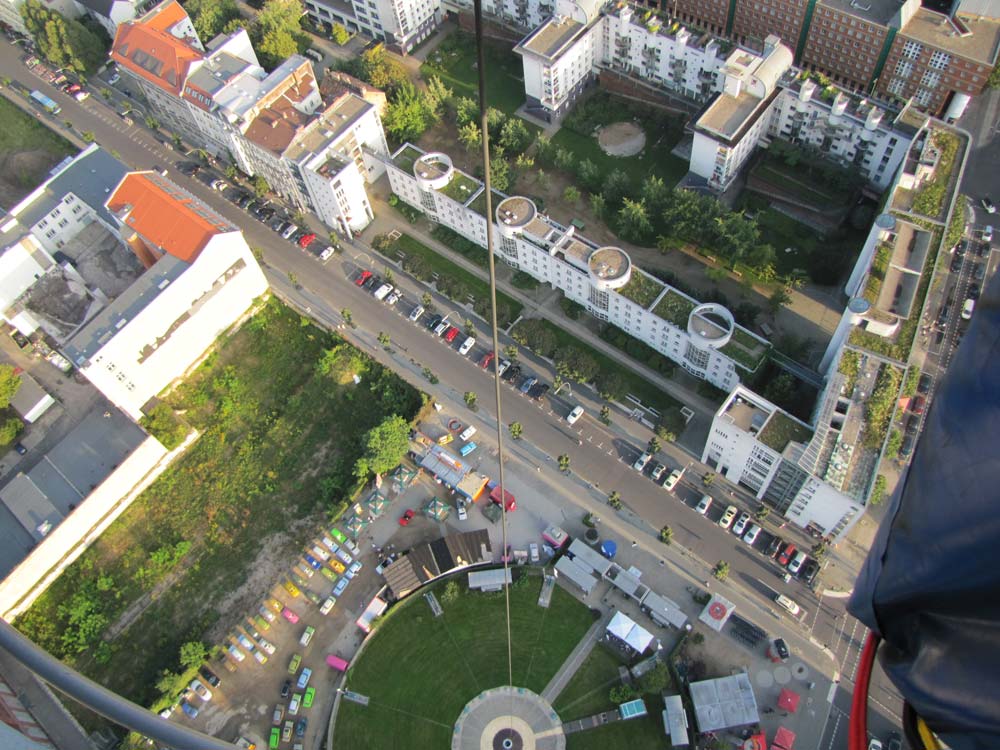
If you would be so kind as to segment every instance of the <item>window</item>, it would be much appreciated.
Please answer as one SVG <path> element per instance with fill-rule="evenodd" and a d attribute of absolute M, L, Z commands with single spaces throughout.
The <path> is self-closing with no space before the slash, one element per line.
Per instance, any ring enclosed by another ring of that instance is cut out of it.
<path fill-rule="evenodd" d="M 936 87 L 940 81 L 940 73 L 932 71 L 926 71 L 923 75 L 920 82 L 922 86 L 931 87 Z"/>
<path fill-rule="evenodd" d="M 910 60 L 914 60 L 918 58 L 922 50 L 922 45 L 919 43 L 908 39 L 904 44 L 902 54 L 904 57 Z"/>
<path fill-rule="evenodd" d="M 895 75 L 900 76 L 903 78 L 908 78 L 912 72 L 912 63 L 906 61 L 900 60 L 895 67 Z"/>
<path fill-rule="evenodd" d="M 948 68 L 951 58 L 951 56 L 947 53 L 940 51 L 934 51 L 932 54 L 928 63 L 929 67 L 935 70 L 942 71 Z"/>

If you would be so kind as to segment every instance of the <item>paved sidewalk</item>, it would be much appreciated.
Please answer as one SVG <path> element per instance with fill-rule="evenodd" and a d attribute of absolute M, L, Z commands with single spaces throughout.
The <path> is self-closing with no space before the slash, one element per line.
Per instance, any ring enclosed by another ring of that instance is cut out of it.
<path fill-rule="evenodd" d="M 573 650 L 542 692 L 542 697 L 551 703 L 555 700 L 578 670 L 604 632 L 608 623 L 615 612 L 615 608 L 609 608 L 591 627 Z"/>

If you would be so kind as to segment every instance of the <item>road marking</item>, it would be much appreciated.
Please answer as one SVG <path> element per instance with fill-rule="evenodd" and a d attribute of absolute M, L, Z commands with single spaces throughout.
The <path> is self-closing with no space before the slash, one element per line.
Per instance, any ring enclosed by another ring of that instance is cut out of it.
<path fill-rule="evenodd" d="M 827 702 L 832 704 L 834 699 L 835 694 L 838 687 L 838 685 L 836 682 L 832 682 L 829 689 L 827 697 Z"/>

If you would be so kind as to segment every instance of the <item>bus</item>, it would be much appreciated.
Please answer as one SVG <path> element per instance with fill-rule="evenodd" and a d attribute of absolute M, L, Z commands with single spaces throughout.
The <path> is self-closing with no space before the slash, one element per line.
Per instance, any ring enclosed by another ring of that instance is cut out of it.
<path fill-rule="evenodd" d="M 32 103 L 53 115 L 56 115 L 60 113 L 61 109 L 55 101 L 43 94 L 37 90 L 31 91 L 30 98 Z"/>

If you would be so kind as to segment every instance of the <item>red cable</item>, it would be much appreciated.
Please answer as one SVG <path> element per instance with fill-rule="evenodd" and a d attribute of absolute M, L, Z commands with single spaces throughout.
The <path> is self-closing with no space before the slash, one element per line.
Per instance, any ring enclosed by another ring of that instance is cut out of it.
<path fill-rule="evenodd" d="M 857 676 L 852 697 L 852 708 L 850 717 L 848 750 L 866 750 L 867 744 L 867 709 L 869 685 L 877 649 L 880 639 L 875 633 L 869 631 L 860 658 Z"/>

